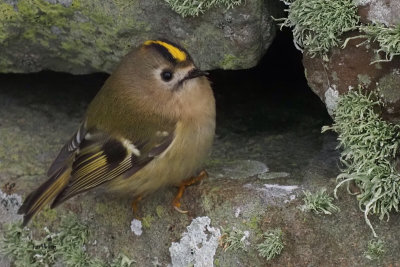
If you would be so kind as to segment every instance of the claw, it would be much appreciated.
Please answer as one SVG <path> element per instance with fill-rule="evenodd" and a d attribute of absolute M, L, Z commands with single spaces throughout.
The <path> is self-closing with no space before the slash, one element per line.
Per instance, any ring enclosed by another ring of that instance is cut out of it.
<path fill-rule="evenodd" d="M 183 210 L 180 208 L 181 204 L 180 201 L 182 197 L 186 186 L 189 186 L 195 183 L 200 181 L 202 182 L 204 178 L 207 178 L 208 176 L 207 172 L 204 170 L 202 171 L 201 171 L 199 175 L 195 177 L 191 177 L 191 178 L 182 182 L 179 186 L 178 192 L 177 193 L 173 201 L 173 206 L 175 210 L 183 214 L 189 213 L 187 212 L 189 211 Z"/>
<path fill-rule="evenodd" d="M 187 210 L 183 210 L 176 206 L 174 206 L 174 209 L 180 213 L 185 214 L 189 212 Z"/>
<path fill-rule="evenodd" d="M 135 216 L 137 215 L 138 209 L 138 203 L 144 198 L 142 197 L 144 196 L 140 195 L 134 199 L 131 204 L 132 211 Z"/>

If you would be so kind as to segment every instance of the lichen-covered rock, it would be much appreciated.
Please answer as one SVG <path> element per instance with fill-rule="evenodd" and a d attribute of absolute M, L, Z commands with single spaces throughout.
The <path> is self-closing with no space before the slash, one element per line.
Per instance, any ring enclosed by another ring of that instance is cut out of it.
<path fill-rule="evenodd" d="M 179 243 L 174 241 L 169 249 L 171 256 L 172 266 L 177 267 L 184 267 L 192 265 L 196 267 L 208 266 L 212 266 L 214 262 L 214 256 L 219 244 L 219 240 L 221 236 L 220 230 L 210 226 L 211 222 L 210 218 L 206 217 L 201 217 L 195 218 L 187 228 L 187 232 L 183 233 L 182 237 Z"/>
<path fill-rule="evenodd" d="M 188 49 L 199 67 L 203 69 L 237 69 L 255 66 L 270 44 L 275 34 L 274 23 L 271 16 L 276 15 L 278 10 L 276 1 L 250 1 L 228 9 L 224 6 L 213 8 L 197 17 L 182 17 L 173 11 L 165 1 L 155 0 L 134 0 L 105 1 L 93 0 L 86 1 L 74 0 L 19 0 L 0 2 L 0 72 L 33 72 L 48 69 L 79 74 L 103 71 L 110 73 L 121 57 L 132 48 L 147 40 L 162 37 L 178 43 Z"/>
<path fill-rule="evenodd" d="M 358 12 L 360 16 L 363 23 L 373 22 L 374 23 L 382 23 L 388 26 L 392 26 L 400 24 L 400 2 L 397 0 L 354 0 L 359 6 Z"/>
<path fill-rule="evenodd" d="M 391 121 L 400 121 L 400 97 L 399 88 L 400 70 L 400 21 L 399 17 L 400 5 L 399 1 L 371 0 L 359 0 L 353 2 L 358 6 L 353 16 L 359 16 L 360 23 L 353 28 L 346 29 L 344 34 L 335 37 L 340 41 L 338 45 L 333 47 L 323 55 L 317 55 L 308 53 L 309 48 L 305 47 L 303 63 L 307 80 L 310 87 L 321 99 L 326 105 L 328 112 L 333 116 L 338 97 L 361 85 L 366 91 L 377 91 L 385 104 L 382 111 L 384 118 Z"/>
<path fill-rule="evenodd" d="M 350 89 L 357 89 L 360 84 L 367 90 L 375 90 L 379 88 L 380 95 L 385 104 L 384 109 L 384 118 L 395 121 L 400 119 L 400 57 L 396 56 L 389 62 L 370 63 L 376 60 L 376 55 L 375 50 L 379 48 L 375 42 L 370 46 L 360 46 L 358 45 L 366 39 L 353 39 L 348 42 L 345 48 L 334 48 L 330 50 L 328 62 L 319 57 L 311 57 L 305 54 L 303 57 L 303 63 L 307 80 L 310 87 L 321 99 L 325 104 L 329 113 L 332 115 L 336 107 L 337 99 L 340 95 L 347 93 Z M 358 31 L 345 36 L 350 37 L 359 35 Z"/>

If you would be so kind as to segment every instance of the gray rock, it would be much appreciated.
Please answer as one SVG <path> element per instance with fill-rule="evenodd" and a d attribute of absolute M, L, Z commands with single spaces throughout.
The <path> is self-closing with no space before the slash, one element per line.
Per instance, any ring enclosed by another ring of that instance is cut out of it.
<path fill-rule="evenodd" d="M 307 80 L 310 87 L 320 98 L 325 104 L 330 115 L 334 114 L 338 100 L 340 96 L 355 88 L 357 90 L 358 86 L 363 85 L 367 91 L 378 91 L 378 92 L 385 104 L 383 110 L 385 119 L 391 121 L 400 121 L 400 97 L 398 87 L 400 76 L 399 68 L 400 64 L 400 57 L 396 56 L 390 62 L 386 62 L 371 64 L 376 58 L 376 50 L 379 49 L 378 45 L 375 41 L 369 46 L 359 46 L 361 40 L 356 39 L 348 41 L 346 48 L 332 48 L 326 63 L 321 57 L 312 57 L 304 53 L 303 60 Z M 359 32 L 352 32 L 347 36 L 354 36 L 359 35 Z"/>
<path fill-rule="evenodd" d="M 237 179 L 246 178 L 257 175 L 261 175 L 268 172 L 268 167 L 264 163 L 252 160 L 233 160 L 233 161 L 209 163 L 207 167 L 209 175 L 212 177 L 228 177 L 232 179 Z"/>
<path fill-rule="evenodd" d="M 0 4 L 0 22 L 2 26 L 0 30 L 0 72 L 34 72 L 46 69 L 80 74 L 103 71 L 110 73 L 120 59 L 133 47 L 137 46 L 146 40 L 162 37 L 181 44 L 189 51 L 199 67 L 203 69 L 235 69 L 254 67 L 270 45 L 275 35 L 275 23 L 271 16 L 277 16 L 279 1 L 268 0 L 246 1 L 242 4 L 228 9 L 224 6 L 212 8 L 197 17 L 182 17 L 171 9 L 165 1 L 153 0 L 90 1 L 67 0 L 27 1 L 29 0 L 11 1 Z"/>
<path fill-rule="evenodd" d="M 367 19 L 374 23 L 382 23 L 388 26 L 394 26 L 400 23 L 400 15 L 399 17 L 400 9 L 400 2 L 396 0 L 356 0 L 355 2 L 360 6 L 361 16 L 365 15 L 364 12 L 367 14 Z"/>

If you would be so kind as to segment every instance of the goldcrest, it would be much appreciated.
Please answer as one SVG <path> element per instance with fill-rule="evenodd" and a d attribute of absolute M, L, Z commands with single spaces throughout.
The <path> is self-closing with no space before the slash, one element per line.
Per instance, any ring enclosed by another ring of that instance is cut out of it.
<path fill-rule="evenodd" d="M 179 46 L 166 40 L 149 40 L 126 55 L 90 104 L 78 130 L 64 146 L 48 170 L 48 179 L 27 197 L 18 212 L 24 215 L 23 225 L 27 224 L 32 217 L 48 204 L 53 208 L 76 195 L 96 187 L 101 186 L 118 195 L 125 194 L 129 197 L 143 197 L 166 185 L 182 185 L 185 180 L 197 174 L 212 145 L 215 129 L 215 101 L 210 84 L 203 71 L 199 70 L 186 50 Z"/>

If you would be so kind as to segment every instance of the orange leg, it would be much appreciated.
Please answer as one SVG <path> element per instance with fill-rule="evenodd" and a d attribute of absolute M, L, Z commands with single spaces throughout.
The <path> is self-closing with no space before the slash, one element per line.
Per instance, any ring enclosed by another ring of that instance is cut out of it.
<path fill-rule="evenodd" d="M 200 173 L 198 176 L 189 178 L 188 180 L 184 180 L 179 186 L 178 192 L 175 197 L 173 201 L 173 205 L 175 209 L 176 210 L 181 213 L 187 213 L 188 211 L 181 210 L 180 208 L 181 204 L 180 201 L 183 195 L 185 188 L 186 187 L 203 180 L 203 179 L 208 177 L 208 175 L 206 171 L 204 170 L 200 172 Z"/>
<path fill-rule="evenodd" d="M 138 203 L 144 198 L 142 197 L 144 196 L 140 195 L 134 199 L 131 204 L 132 212 L 133 210 L 134 215 L 136 215 L 138 211 Z"/>

